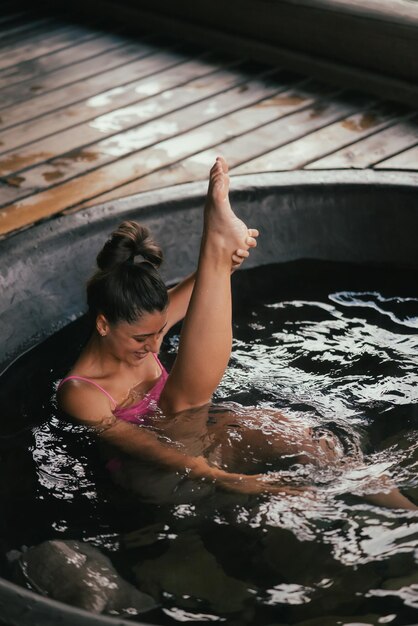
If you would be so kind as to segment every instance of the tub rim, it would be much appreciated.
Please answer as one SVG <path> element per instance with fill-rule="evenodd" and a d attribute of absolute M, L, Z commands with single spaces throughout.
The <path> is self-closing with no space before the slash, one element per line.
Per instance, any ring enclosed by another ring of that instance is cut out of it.
<path fill-rule="evenodd" d="M 95 225 L 110 223 L 109 233 L 118 219 L 131 219 L 130 212 L 135 213 L 134 219 L 153 219 L 160 216 L 162 211 L 178 210 L 184 201 L 186 209 L 198 205 L 203 207 L 208 181 L 197 181 L 151 190 L 109 201 L 79 210 L 71 210 L 51 216 L 29 226 L 11 233 L 2 240 L 0 251 L 0 261 L 7 256 L 8 262 L 5 271 L 0 267 L 0 286 L 4 283 L 2 274 L 12 269 L 23 259 L 31 256 L 35 247 L 49 245 L 56 238 L 68 235 L 76 237 L 85 229 L 91 228 Z M 236 175 L 231 174 L 231 198 L 239 201 L 247 195 L 258 193 L 262 197 L 278 192 L 291 194 L 295 188 L 299 194 L 303 194 L 329 187 L 331 191 L 345 189 L 351 191 L 368 187 L 382 193 L 385 188 L 393 193 L 418 189 L 418 172 L 399 170 L 380 171 L 370 170 L 339 169 L 335 170 L 303 170 L 266 172 Z M 35 334 L 29 339 L 22 340 L 15 349 L 5 351 L 0 357 L 0 376 L 23 354 L 46 338 L 47 334 L 41 333 L 38 338 Z M 50 328 L 50 333 L 60 329 L 74 317 L 67 317 Z M 0 308 L 0 329 L 3 320 L 7 317 L 7 302 L 3 314 Z M 170 283 L 181 279 L 181 274 L 170 278 Z M 31 289 L 31 294 L 39 295 L 40 290 Z M 6 289 L 10 289 L 5 278 Z M 250 257 L 248 265 L 253 261 Z"/>
<path fill-rule="evenodd" d="M 355 169 L 344 169 L 275 171 L 233 175 L 231 171 L 231 195 L 256 188 L 263 189 L 278 187 L 282 188 L 298 186 L 302 187 L 331 185 L 338 186 L 346 185 L 355 186 L 373 185 L 378 187 L 387 186 L 405 188 L 418 187 L 418 172 L 413 170 L 403 170 L 391 169 L 383 170 Z M 25 233 L 43 230 L 51 225 L 75 223 L 81 220 L 87 220 L 95 214 L 94 221 L 113 213 L 117 202 L 119 212 L 155 207 L 161 203 L 195 198 L 206 195 L 207 185 L 207 180 L 201 180 L 171 185 L 130 195 L 100 203 L 78 210 L 69 209 L 62 213 L 53 215 L 15 231 L 8 233 L 3 240 L 3 244 Z"/>
<path fill-rule="evenodd" d="M 1 246 L 12 251 L 15 243 L 28 237 L 42 239 L 42 237 L 51 239 L 72 227 L 76 228 L 92 221 L 105 220 L 111 216 L 117 221 L 119 213 L 134 211 L 152 211 L 162 204 L 177 203 L 182 200 L 188 201 L 204 199 L 208 182 L 199 181 L 166 187 L 129 196 L 97 205 L 75 212 L 53 216 L 9 235 L 3 241 Z M 280 172 L 269 172 L 232 176 L 232 194 L 258 189 L 263 191 L 293 187 L 302 188 L 332 186 L 345 186 L 382 188 L 387 187 L 393 188 L 418 189 L 418 172 L 393 170 L 323 170 Z M 0 578 L 0 606 L 7 602 L 16 607 L 15 614 L 15 624 L 54 625 L 56 620 L 64 626 L 87 626 L 91 625 L 128 626 L 135 624 L 142 626 L 151 626 L 146 622 L 131 620 L 100 614 L 95 614 L 38 594 L 22 587 L 4 578 Z M 37 622 L 37 618 L 45 620 L 45 612 L 48 612 L 48 621 Z M 24 607 L 18 606 L 23 601 Z"/>

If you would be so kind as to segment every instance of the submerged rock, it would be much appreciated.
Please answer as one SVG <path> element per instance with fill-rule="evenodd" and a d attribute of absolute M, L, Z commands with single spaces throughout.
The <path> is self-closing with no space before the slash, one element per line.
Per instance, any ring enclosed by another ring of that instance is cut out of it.
<path fill-rule="evenodd" d="M 307 621 L 299 622 L 294 626 L 335 626 L 341 624 L 349 624 L 352 626 L 368 626 L 366 625 L 374 626 L 379 623 L 383 623 L 381 616 L 374 614 L 360 615 L 355 616 L 339 615 L 324 615 L 320 617 L 306 620 Z"/>
<path fill-rule="evenodd" d="M 51 540 L 31 548 L 22 554 L 15 563 L 15 581 L 53 599 L 96 613 L 130 616 L 146 612 L 157 606 L 152 597 L 139 591 L 119 575 L 108 558 L 96 548 L 86 543 L 69 540 Z"/>
<path fill-rule="evenodd" d="M 207 550 L 201 538 L 193 531 L 189 531 L 173 539 L 167 551 L 153 560 L 145 560 L 134 567 L 137 579 L 143 587 L 157 597 L 161 597 L 165 594 L 169 594 L 181 608 L 201 611 L 203 602 L 205 609 L 219 613 L 231 613 L 243 611 L 247 603 L 254 596 L 255 590 L 250 588 L 245 582 L 227 575 L 217 561 L 214 555 Z"/>

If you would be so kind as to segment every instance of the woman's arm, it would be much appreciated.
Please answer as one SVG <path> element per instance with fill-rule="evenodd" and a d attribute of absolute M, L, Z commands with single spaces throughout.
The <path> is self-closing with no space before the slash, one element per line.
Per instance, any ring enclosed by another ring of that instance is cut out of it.
<path fill-rule="evenodd" d="M 159 440 L 158 434 L 139 426 L 118 419 L 110 413 L 106 398 L 94 388 L 75 381 L 67 382 L 58 392 L 58 402 L 61 409 L 78 423 L 87 426 L 97 435 L 99 439 L 117 449 L 121 453 L 167 470 L 167 471 L 183 473 L 191 479 L 211 481 L 223 490 L 250 494 L 271 493 L 297 493 L 292 489 L 265 482 L 262 477 L 254 475 L 233 474 L 209 465 L 204 457 L 195 457 L 184 453 L 174 446 Z M 92 419 L 90 415 L 101 414 L 107 416 L 103 418 Z"/>
<path fill-rule="evenodd" d="M 206 459 L 201 456 L 196 457 L 186 454 L 172 446 L 159 440 L 157 434 L 148 430 L 117 419 L 113 416 L 106 419 L 101 424 L 97 424 L 93 427 L 101 439 L 119 450 L 123 453 L 144 462 L 152 464 L 171 472 L 182 473 L 195 480 L 205 480 L 211 482 L 223 490 L 248 494 L 260 494 L 265 493 L 294 495 L 303 493 L 301 489 L 270 483 L 264 480 L 262 475 L 249 475 L 232 473 L 210 466 Z"/>
<path fill-rule="evenodd" d="M 183 319 L 186 314 L 189 304 L 195 281 L 195 272 L 187 277 L 174 287 L 168 290 L 169 303 L 168 310 L 168 317 L 166 329 L 167 331 L 178 322 Z"/>

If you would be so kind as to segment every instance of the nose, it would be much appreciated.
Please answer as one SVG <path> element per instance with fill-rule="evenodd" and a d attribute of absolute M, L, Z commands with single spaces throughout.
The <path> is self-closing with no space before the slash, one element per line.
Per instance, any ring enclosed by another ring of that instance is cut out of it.
<path fill-rule="evenodd" d="M 158 352 L 159 346 L 159 337 L 156 335 L 153 336 L 148 338 L 146 343 L 145 348 L 147 352 L 154 352 L 154 353 Z"/>

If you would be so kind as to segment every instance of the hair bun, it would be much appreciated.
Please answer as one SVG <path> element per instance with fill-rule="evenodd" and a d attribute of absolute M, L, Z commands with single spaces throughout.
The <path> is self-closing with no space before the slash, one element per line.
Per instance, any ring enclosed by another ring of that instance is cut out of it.
<path fill-rule="evenodd" d="M 161 249 L 155 242 L 151 236 L 148 228 L 133 221 L 123 221 L 111 235 L 97 256 L 97 265 L 102 270 L 109 270 L 126 262 L 135 263 L 135 257 L 142 257 L 139 261 L 147 261 L 157 268 L 161 265 L 163 258 L 163 254 Z"/>

